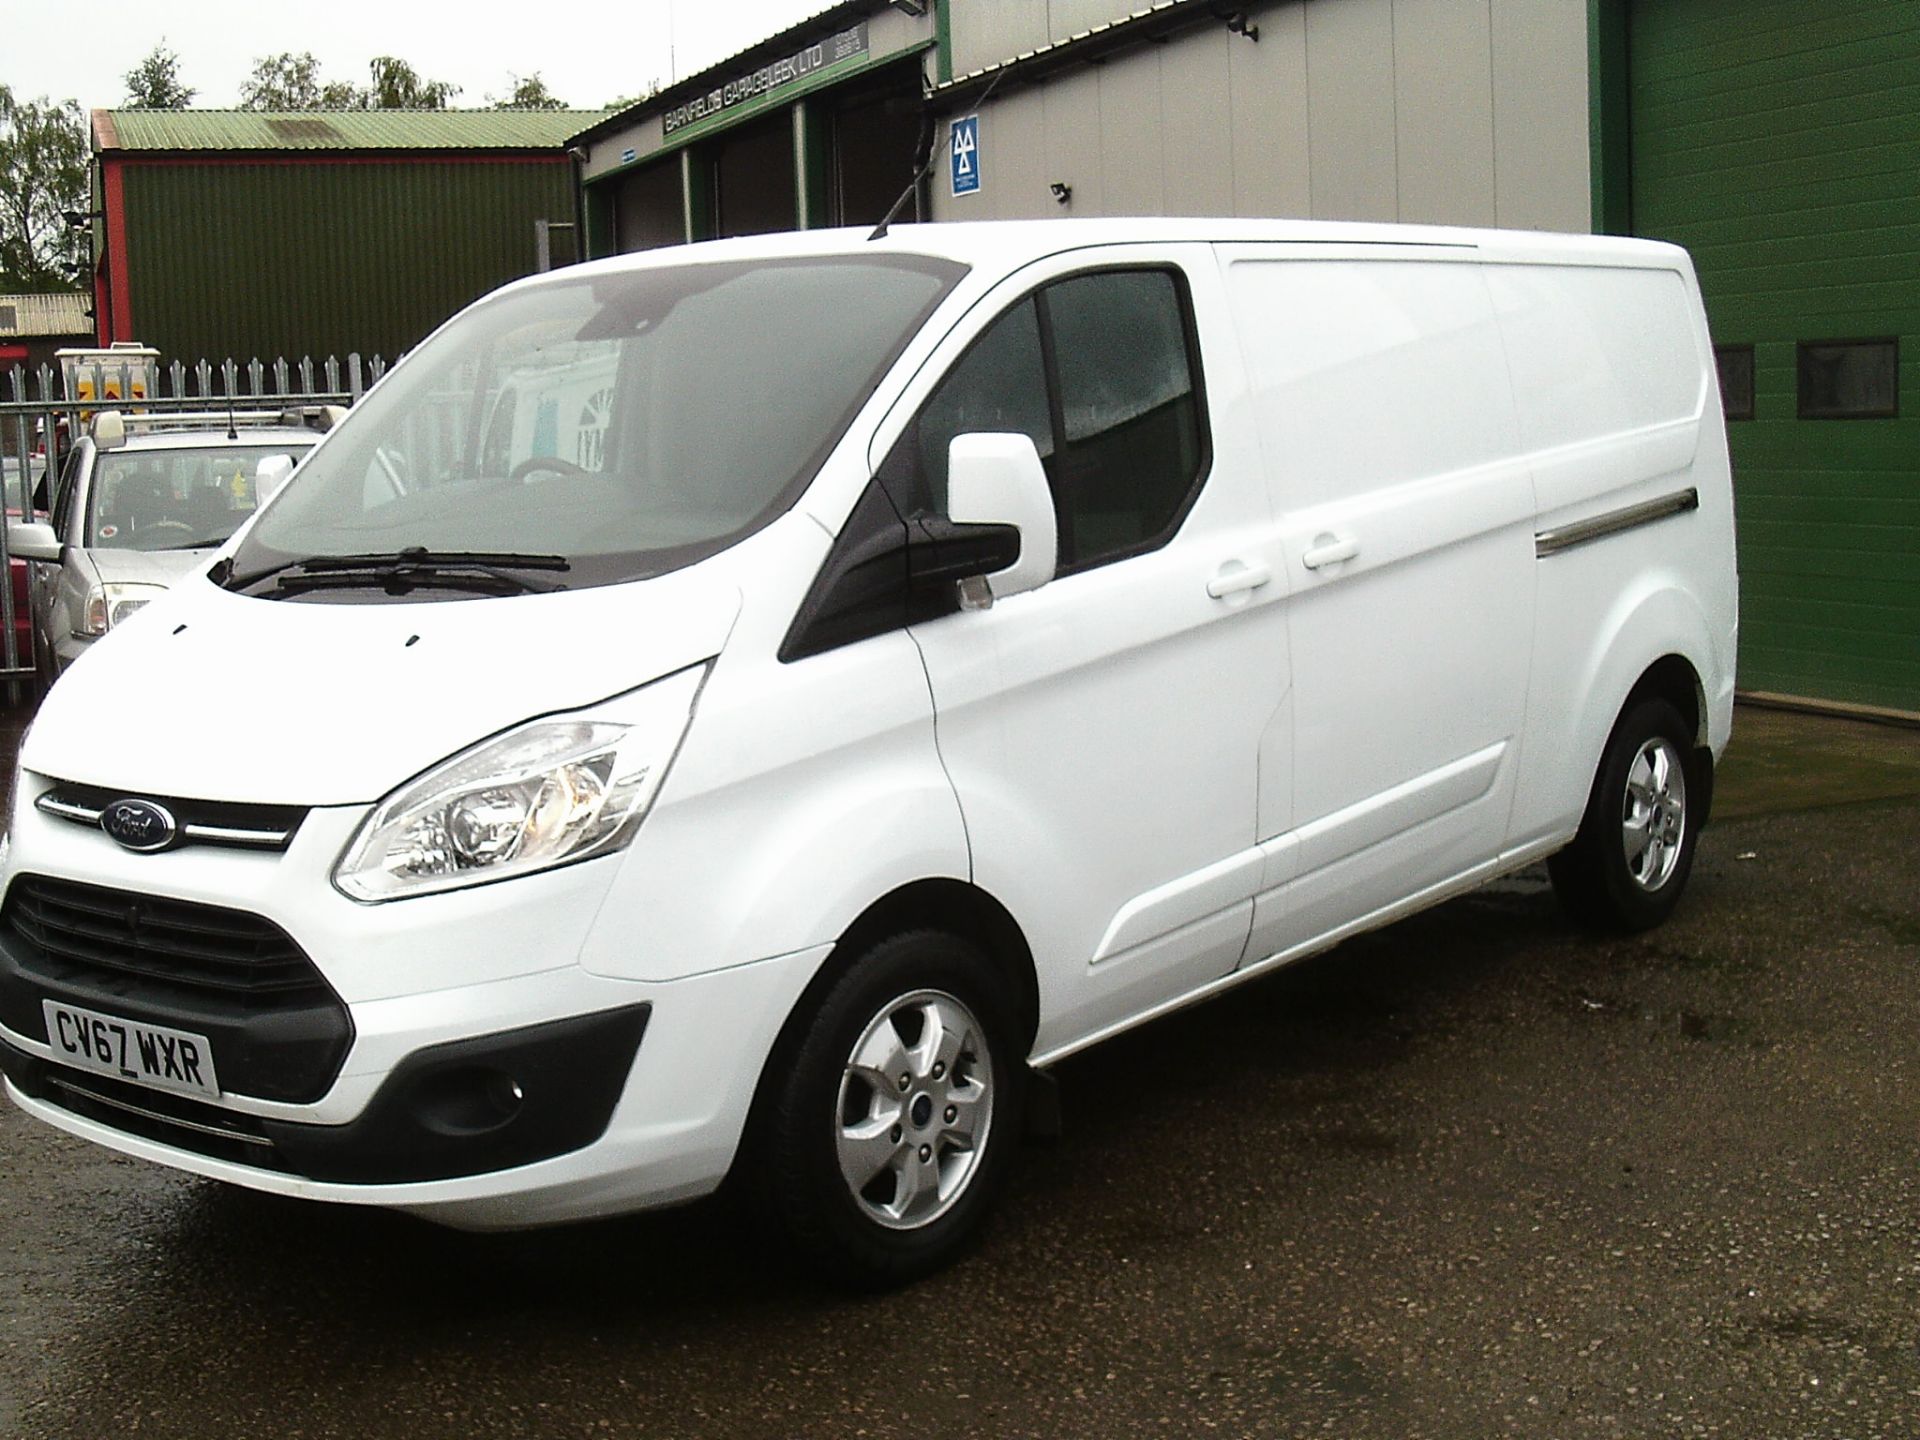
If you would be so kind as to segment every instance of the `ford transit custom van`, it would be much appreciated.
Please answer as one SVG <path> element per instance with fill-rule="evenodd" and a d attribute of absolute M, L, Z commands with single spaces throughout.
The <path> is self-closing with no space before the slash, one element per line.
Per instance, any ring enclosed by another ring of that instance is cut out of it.
<path fill-rule="evenodd" d="M 23 747 L 0 878 L 0 1058 L 11 1100 L 47 1123 L 132 1155 L 286 1196 L 383 1206 L 478 1230 L 537 1225 L 690 1201 L 737 1174 L 796 1252 L 855 1282 L 899 1281 L 945 1261 L 977 1227 L 1013 1160 L 1035 1074 L 1083 1047 L 1540 859 L 1579 921 L 1626 930 L 1656 925 L 1680 900 L 1730 727 L 1736 633 L 1730 477 L 1708 330 L 1689 258 L 1675 247 L 1621 239 L 1289 222 L 1118 220 L 935 226 L 755 237 L 598 261 L 512 284 L 457 315 L 388 374 L 210 564 L 104 636 L 54 688 Z"/>

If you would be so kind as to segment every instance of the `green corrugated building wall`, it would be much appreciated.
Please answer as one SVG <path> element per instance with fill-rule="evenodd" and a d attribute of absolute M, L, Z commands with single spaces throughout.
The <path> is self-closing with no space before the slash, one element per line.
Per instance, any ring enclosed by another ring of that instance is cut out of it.
<path fill-rule="evenodd" d="M 476 296 L 537 268 L 536 221 L 554 223 L 555 260 L 571 260 L 576 187 L 565 141 L 599 112 L 561 111 L 320 112 L 96 111 L 93 117 L 96 199 L 95 325 L 100 341 L 133 340 L 156 346 L 166 361 L 208 361 L 399 354 Z"/>
<path fill-rule="evenodd" d="M 1609 0 L 1597 8 L 1602 108 L 1614 107 L 1601 149 L 1601 224 L 1686 245 L 1697 263 L 1720 361 L 1734 468 L 1742 598 L 1739 681 L 1742 688 L 1920 712 L 1920 391 L 1920 79 L 1920 4 L 1892 0 Z"/>

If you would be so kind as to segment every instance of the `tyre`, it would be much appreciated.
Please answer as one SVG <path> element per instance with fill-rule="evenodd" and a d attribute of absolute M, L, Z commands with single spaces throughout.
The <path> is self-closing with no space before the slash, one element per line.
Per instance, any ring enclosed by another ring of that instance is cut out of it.
<path fill-rule="evenodd" d="M 1636 701 L 1623 713 L 1608 742 L 1575 841 L 1548 861 L 1555 892 L 1575 919 L 1596 928 L 1629 932 L 1648 929 L 1662 922 L 1678 903 L 1689 875 L 1707 796 L 1706 778 L 1695 757 L 1691 731 L 1676 708 L 1663 698 Z"/>
<path fill-rule="evenodd" d="M 1007 986 L 988 958 L 973 944 L 942 932 L 922 930 L 899 934 L 872 945 L 841 972 L 784 1036 L 766 1073 L 753 1143 L 761 1207 L 801 1260 L 834 1282 L 856 1288 L 883 1288 L 908 1281 L 948 1263 L 977 1232 L 1004 1178 L 1020 1135 L 1026 1073 Z"/>

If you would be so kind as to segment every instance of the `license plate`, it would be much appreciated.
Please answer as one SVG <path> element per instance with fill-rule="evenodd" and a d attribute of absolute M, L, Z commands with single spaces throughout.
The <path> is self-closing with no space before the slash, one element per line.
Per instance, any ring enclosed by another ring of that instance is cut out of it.
<path fill-rule="evenodd" d="M 203 1036 L 115 1017 L 47 1000 L 42 1001 L 50 1045 L 66 1063 L 91 1072 L 147 1086 L 209 1098 L 220 1097 L 210 1042 Z"/>

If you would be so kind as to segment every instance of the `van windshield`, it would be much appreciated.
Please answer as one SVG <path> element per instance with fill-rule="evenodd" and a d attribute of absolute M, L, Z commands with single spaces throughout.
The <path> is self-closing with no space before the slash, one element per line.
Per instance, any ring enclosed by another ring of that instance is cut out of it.
<path fill-rule="evenodd" d="M 315 558 L 416 553 L 543 557 L 571 588 L 662 574 L 718 552 L 772 520 L 794 502 L 905 343 L 965 271 L 958 264 L 925 256 L 856 256 L 695 263 L 601 274 L 526 288 L 477 305 L 434 335 L 367 396 L 250 531 L 226 571 L 231 584 Z"/>

